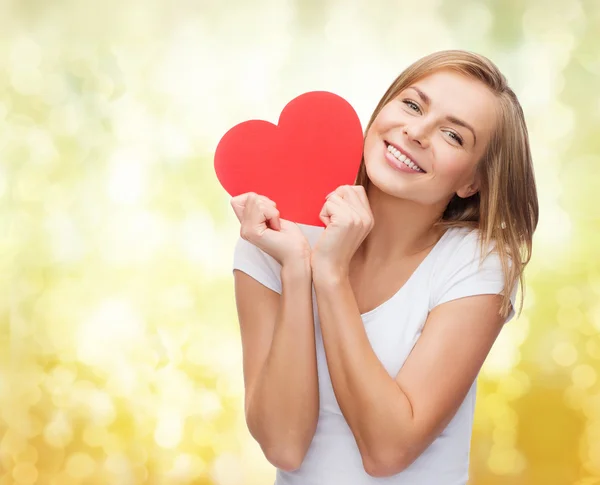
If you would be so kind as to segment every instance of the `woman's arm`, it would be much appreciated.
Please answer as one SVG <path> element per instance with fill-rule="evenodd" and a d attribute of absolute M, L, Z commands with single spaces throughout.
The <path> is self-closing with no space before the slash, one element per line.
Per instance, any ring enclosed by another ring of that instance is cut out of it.
<path fill-rule="evenodd" d="M 312 286 L 310 262 L 299 260 L 281 268 L 282 292 L 281 296 L 239 270 L 235 271 L 235 293 L 242 338 L 245 390 L 245 414 L 249 431 L 259 444 L 269 462 L 279 468 L 290 471 L 300 466 L 313 437 L 317 424 L 319 404 L 312 296 Z"/>
<path fill-rule="evenodd" d="M 366 472 L 373 476 L 389 476 L 400 472 L 410 465 L 448 424 L 464 399 L 505 320 L 498 315 L 501 299 L 499 295 L 478 295 L 446 302 L 431 310 L 421 336 L 395 379 L 390 376 L 376 356 L 367 337 L 352 289 L 346 275 L 328 272 L 319 275 L 315 270 L 313 277 L 327 362 L 336 398 L 357 442 Z"/>

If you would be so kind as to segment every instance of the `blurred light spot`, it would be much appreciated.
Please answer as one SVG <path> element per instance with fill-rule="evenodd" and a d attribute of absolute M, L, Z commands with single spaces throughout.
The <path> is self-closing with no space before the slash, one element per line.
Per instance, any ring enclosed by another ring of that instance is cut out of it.
<path fill-rule="evenodd" d="M 586 342 L 585 348 L 589 356 L 593 358 L 593 359 L 600 360 L 600 342 L 590 339 Z"/>
<path fill-rule="evenodd" d="M 106 442 L 107 438 L 107 431 L 103 426 L 95 424 L 89 424 L 85 426 L 82 434 L 83 440 L 88 446 L 93 447 L 100 447 Z"/>
<path fill-rule="evenodd" d="M 45 219 L 44 224 L 49 235 L 49 241 L 55 261 L 59 263 L 72 263 L 80 260 L 85 254 L 85 247 L 84 242 L 71 216 L 66 213 L 53 211 Z"/>
<path fill-rule="evenodd" d="M 505 427 L 511 427 L 516 426 L 518 422 L 518 418 L 516 414 L 506 401 L 503 395 L 496 393 L 486 395 L 483 401 L 483 405 L 485 410 L 496 426 Z"/>
<path fill-rule="evenodd" d="M 600 475 L 600 440 L 598 440 L 589 444 L 588 453 L 588 461 L 584 463 L 584 467 L 588 469 L 592 473 L 596 474 L 597 476 Z"/>
<path fill-rule="evenodd" d="M 45 428 L 43 434 L 46 443 L 56 448 L 65 448 L 71 441 L 73 437 L 73 432 L 71 424 L 65 412 L 61 411 L 56 411 L 54 416 Z"/>
<path fill-rule="evenodd" d="M 239 91 L 241 96 L 258 104 L 266 104 L 273 90 L 272 87 L 273 74 L 270 68 L 270 62 L 268 57 L 268 53 L 261 49 L 257 50 L 255 49 L 245 54 L 238 64 L 238 68 L 243 75 L 243 81 L 239 86 Z"/>
<path fill-rule="evenodd" d="M 591 366 L 587 364 L 582 364 L 575 367 L 572 372 L 572 380 L 574 385 L 580 388 L 586 389 L 592 387 L 596 381 L 597 377 L 596 370 Z"/>
<path fill-rule="evenodd" d="M 136 483 L 148 483 L 148 481 L 149 473 L 147 467 L 142 465 L 138 465 L 134 467 L 133 472 L 135 477 Z M 128 485 L 127 483 L 124 485 Z"/>
<path fill-rule="evenodd" d="M 182 284 L 169 287 L 165 287 L 160 296 L 161 303 L 168 309 L 177 310 L 192 308 L 195 300 L 192 294 L 190 287 Z"/>
<path fill-rule="evenodd" d="M 133 482 L 134 480 L 132 466 L 126 454 L 120 453 L 110 453 L 106 458 L 104 462 L 104 467 L 113 474 L 125 479 L 129 480 Z"/>
<path fill-rule="evenodd" d="M 468 2 L 463 14 L 457 19 L 458 23 L 455 28 L 459 32 L 464 35 L 468 35 L 469 38 L 475 40 L 485 38 L 491 28 L 493 21 L 493 16 L 489 8 L 484 3 L 474 2 Z"/>
<path fill-rule="evenodd" d="M 558 310 L 556 318 L 558 323 L 560 327 L 567 329 L 576 329 L 581 327 L 584 321 L 584 316 L 580 309 L 575 307 L 569 306 L 561 306 Z"/>
<path fill-rule="evenodd" d="M 199 406 L 199 412 L 204 419 L 209 420 L 216 418 L 223 409 L 220 398 L 214 391 L 206 390 L 200 390 L 198 406 Z"/>
<path fill-rule="evenodd" d="M 100 367 L 105 367 L 115 368 L 115 353 L 123 357 L 132 346 L 141 344 L 145 338 L 145 322 L 134 307 L 127 301 L 115 298 L 103 301 L 80 326 L 77 333 L 77 355 L 82 362 Z"/>
<path fill-rule="evenodd" d="M 35 69 L 19 67 L 12 70 L 10 76 L 11 83 L 15 91 L 26 96 L 34 96 L 40 93 L 42 84 L 42 76 L 39 70 Z"/>
<path fill-rule="evenodd" d="M 42 97 L 45 102 L 50 105 L 57 106 L 63 103 L 67 100 L 69 93 L 67 84 L 66 84 L 64 75 L 53 73 L 45 73 L 42 89 Z"/>
<path fill-rule="evenodd" d="M 514 369 L 510 374 L 502 378 L 498 384 L 498 392 L 509 401 L 511 401 L 520 398 L 528 392 L 530 388 L 530 384 L 529 377 L 524 372 Z"/>
<path fill-rule="evenodd" d="M 600 442 L 600 420 L 595 421 L 591 421 L 587 427 L 585 431 L 585 436 L 587 443 L 588 447 L 591 447 L 595 443 Z"/>
<path fill-rule="evenodd" d="M 191 144 L 189 139 L 182 128 L 170 122 L 166 121 L 161 125 L 161 133 L 162 151 L 167 157 L 167 161 L 179 160 L 189 156 L 192 152 Z"/>
<path fill-rule="evenodd" d="M 4 433 L 3 436 L 0 436 L 0 460 L 3 455 L 8 455 L 9 453 L 15 456 L 19 453 L 23 452 L 27 447 L 27 440 L 21 435 L 17 433 L 12 429 L 8 428 Z"/>
<path fill-rule="evenodd" d="M 17 462 L 21 462 L 36 463 L 38 459 L 38 452 L 35 447 L 31 445 L 27 445 L 27 447 L 16 455 L 15 459 Z"/>
<path fill-rule="evenodd" d="M 569 215 L 565 210 L 561 208 L 555 200 L 551 200 L 544 204 L 544 211 L 540 212 L 539 224 L 535 234 L 540 242 L 537 247 L 539 253 L 541 253 L 540 260 L 544 266 L 553 268 L 556 263 L 555 259 L 549 256 L 554 254 L 559 250 L 567 245 L 571 239 L 572 233 L 572 223 Z M 556 227 L 560 227 L 561 231 L 557 231 Z"/>
<path fill-rule="evenodd" d="M 75 371 L 69 368 L 62 365 L 58 365 L 50 372 L 46 375 L 44 381 L 48 389 L 59 387 L 67 387 L 71 385 L 75 380 L 77 375 Z"/>
<path fill-rule="evenodd" d="M 168 414 L 160 416 L 155 430 L 154 437 L 157 444 L 163 448 L 176 448 L 180 441 L 182 436 L 183 421 L 181 417 L 173 414 Z"/>
<path fill-rule="evenodd" d="M 80 480 L 70 476 L 66 471 L 62 471 L 56 473 L 52 475 L 52 479 L 49 485 L 82 485 Z"/>
<path fill-rule="evenodd" d="M 593 326 L 600 332 L 600 304 L 596 304 L 590 309 L 589 314 L 590 319 Z"/>
<path fill-rule="evenodd" d="M 126 92 L 121 98 L 111 104 L 112 123 L 115 135 L 120 145 L 139 152 L 145 152 L 144 156 L 150 157 L 152 161 L 156 160 L 153 149 L 157 140 L 157 134 L 156 119 L 145 104 L 136 100 L 132 92 Z"/>
<path fill-rule="evenodd" d="M 100 250 L 103 258 L 107 263 L 127 265 L 133 263 L 142 263 L 150 261 L 164 244 L 169 234 L 169 224 L 160 214 L 147 210 L 132 209 L 131 211 L 124 211 L 114 215 L 103 229 L 102 234 L 104 240 Z"/>
<path fill-rule="evenodd" d="M 214 446 L 213 439 L 219 433 L 213 421 L 200 422 L 202 423 L 194 428 L 192 438 L 195 444 L 201 447 L 207 446 L 212 447 Z"/>
<path fill-rule="evenodd" d="M 10 110 L 10 101 L 11 100 L 8 99 L 0 101 L 0 122 L 4 122 Z M 2 140 L 0 136 L 0 145 L 1 147 Z"/>
<path fill-rule="evenodd" d="M 496 427 L 493 432 L 492 437 L 495 445 L 504 448 L 512 448 L 515 446 L 517 438 L 517 427 Z"/>
<path fill-rule="evenodd" d="M 116 86 L 115 83 L 111 77 L 106 75 L 101 72 L 98 72 L 94 80 L 96 92 L 106 98 L 111 98 L 111 97 L 115 91 Z"/>
<path fill-rule="evenodd" d="M 582 404 L 583 411 L 590 421 L 594 422 L 595 421 L 600 422 L 600 393 L 596 394 L 590 397 L 588 393 L 588 397 Z"/>
<path fill-rule="evenodd" d="M 180 239 L 183 250 L 189 260 L 195 262 L 199 262 L 209 271 L 215 269 L 222 259 L 214 256 L 219 252 L 219 241 L 217 237 L 212 216 L 206 211 L 200 209 L 189 215 L 182 223 L 180 231 Z"/>
<path fill-rule="evenodd" d="M 552 351 L 552 356 L 555 362 L 560 365 L 564 367 L 568 367 L 575 363 L 578 355 L 577 350 L 572 343 L 568 342 L 558 342 Z"/>
<path fill-rule="evenodd" d="M 105 388 L 111 395 L 116 396 L 129 397 L 140 393 L 140 388 L 145 384 L 139 381 L 140 377 L 138 373 L 140 369 L 133 366 L 121 365 L 114 369 L 113 373 L 107 381 Z M 150 377 L 146 377 L 147 380 Z"/>
<path fill-rule="evenodd" d="M 578 287 L 574 286 L 564 286 L 557 290 L 556 295 L 557 302 L 562 306 L 571 307 L 575 307 L 581 304 L 583 300 L 582 296 L 581 291 Z"/>
<path fill-rule="evenodd" d="M 28 37 L 22 37 L 13 42 L 10 51 L 10 72 L 11 82 L 14 89 L 21 94 L 26 95 L 35 95 L 41 93 L 42 79 L 42 75 L 39 69 L 41 58 L 41 50 L 34 40 Z"/>
<path fill-rule="evenodd" d="M 223 453 L 214 460 L 210 475 L 217 485 L 237 485 L 243 482 L 243 477 L 240 465 L 239 458 L 233 454 L 229 453 Z"/>
<path fill-rule="evenodd" d="M 40 129 L 33 129 L 28 131 L 27 142 L 30 152 L 30 158 L 32 162 L 40 164 L 52 162 L 59 157 L 59 153 L 54 143 L 53 139 L 48 132 Z"/>
<path fill-rule="evenodd" d="M 518 345 L 523 341 L 528 330 L 528 322 L 525 322 L 523 326 L 517 325 L 504 327 L 493 346 L 482 368 L 482 372 L 486 377 L 493 378 L 497 378 L 509 374 L 514 367 L 520 362 L 520 353 Z"/>
<path fill-rule="evenodd" d="M 71 476 L 78 479 L 83 479 L 91 477 L 94 473 L 96 468 L 96 463 L 87 453 L 79 452 L 74 452 L 66 461 L 66 472 Z"/>
<path fill-rule="evenodd" d="M 129 149 L 116 152 L 111 159 L 111 165 L 108 184 L 108 192 L 111 199 L 116 202 L 127 205 L 131 205 L 139 202 L 145 191 L 147 182 L 147 161 L 143 159 L 143 154 L 138 152 L 134 149 Z"/>
<path fill-rule="evenodd" d="M 32 407 L 39 402 L 42 396 L 42 392 L 36 385 L 25 390 L 22 395 L 20 401 L 24 407 Z M 27 384 L 33 384 L 31 381 Z"/>
<path fill-rule="evenodd" d="M 18 66 L 35 67 L 39 67 L 42 57 L 41 47 L 30 37 L 22 36 L 13 41 L 10 51 L 10 62 L 13 67 Z"/>
<path fill-rule="evenodd" d="M 572 409 L 578 412 L 581 411 L 582 407 L 586 400 L 586 391 L 579 387 L 574 387 L 572 386 L 567 388 L 564 392 L 564 402 Z"/>
<path fill-rule="evenodd" d="M 493 446 L 487 461 L 488 466 L 491 472 L 497 475 L 512 475 L 521 473 L 526 468 L 526 461 L 522 454 L 513 448 L 498 446 Z"/>
<path fill-rule="evenodd" d="M 195 479 L 206 473 L 208 468 L 205 462 L 198 455 L 184 453 L 177 456 L 174 461 L 173 466 L 166 474 L 170 479 L 187 481 Z"/>
<path fill-rule="evenodd" d="M 115 408 L 111 398 L 106 392 L 99 390 L 94 390 L 88 393 L 88 398 L 87 403 L 89 411 L 91 412 L 93 421 L 100 425 L 107 426 L 113 422 L 116 416 Z"/>
<path fill-rule="evenodd" d="M 82 125 L 83 127 L 82 116 L 78 110 L 79 106 L 71 102 L 72 103 L 55 106 L 48 117 L 47 124 L 55 134 L 66 136 L 75 136 Z"/>
<path fill-rule="evenodd" d="M 7 185 L 6 174 L 1 164 L 0 166 L 0 198 L 2 198 L 5 194 L 6 193 Z"/>
<path fill-rule="evenodd" d="M 28 485 L 36 483 L 38 476 L 38 472 L 36 468 L 33 464 L 29 463 L 20 463 L 15 466 L 13 470 L 12 475 L 16 483 L 20 485 Z"/>

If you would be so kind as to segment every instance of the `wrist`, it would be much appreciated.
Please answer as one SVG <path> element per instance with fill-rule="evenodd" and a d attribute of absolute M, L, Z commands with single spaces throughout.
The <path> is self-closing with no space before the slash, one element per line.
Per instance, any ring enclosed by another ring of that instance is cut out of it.
<path fill-rule="evenodd" d="M 341 266 L 337 266 L 327 262 L 320 262 L 322 263 L 312 262 L 312 276 L 314 283 L 320 285 L 334 286 L 341 283 L 348 278 L 348 269 Z"/>
<path fill-rule="evenodd" d="M 298 258 L 294 259 L 291 259 L 283 262 L 281 271 L 282 279 L 287 278 L 301 278 L 306 277 L 310 278 L 312 274 L 312 270 L 309 258 Z"/>

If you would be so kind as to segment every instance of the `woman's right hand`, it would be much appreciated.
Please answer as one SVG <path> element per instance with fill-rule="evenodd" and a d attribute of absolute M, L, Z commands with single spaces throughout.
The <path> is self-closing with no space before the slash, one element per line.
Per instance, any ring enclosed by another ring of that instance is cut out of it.
<path fill-rule="evenodd" d="M 232 198 L 231 204 L 237 217 L 241 224 L 240 233 L 241 237 L 261 249 L 272 257 L 283 266 L 285 263 L 300 259 L 310 260 L 311 247 L 308 241 L 296 223 L 280 218 L 275 202 L 266 197 L 252 192 L 248 192 Z"/>

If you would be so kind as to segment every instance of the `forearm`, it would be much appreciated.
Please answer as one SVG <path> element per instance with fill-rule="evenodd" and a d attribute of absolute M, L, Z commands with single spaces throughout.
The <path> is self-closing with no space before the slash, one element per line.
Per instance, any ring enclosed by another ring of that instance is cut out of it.
<path fill-rule="evenodd" d="M 330 376 L 336 397 L 342 411 L 354 435 L 365 464 L 381 467 L 383 463 L 389 463 L 398 458 L 399 450 L 404 449 L 410 435 L 413 420 L 410 402 L 392 377 L 387 372 L 375 354 L 369 342 L 351 286 L 347 277 L 326 274 L 314 276 L 314 281 L 321 327 Z"/>
<path fill-rule="evenodd" d="M 276 466 L 299 465 L 309 446 L 315 431 L 318 417 L 318 386 L 312 296 L 312 283 L 310 262 L 283 266 L 281 271 L 282 285 L 282 294 L 270 351 L 254 390 L 248 408 L 247 421 L 250 432 L 259 443 L 268 459 L 273 461 Z"/>

